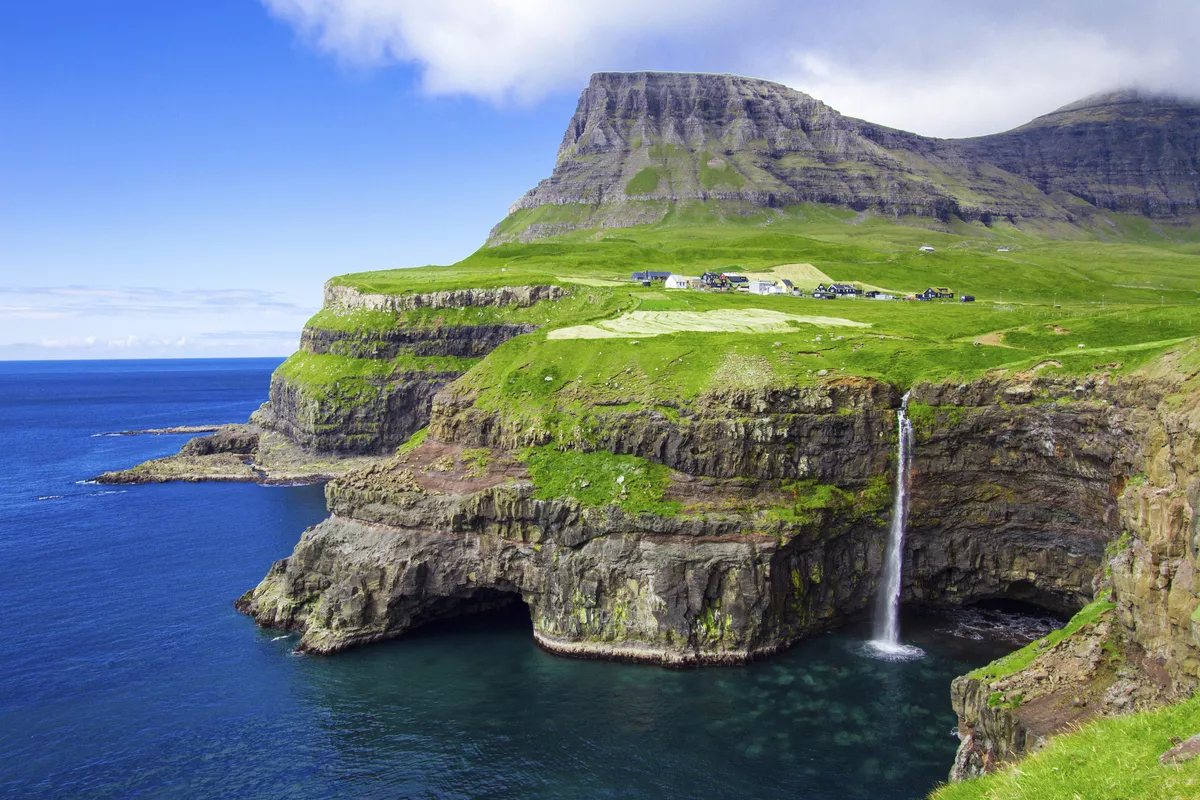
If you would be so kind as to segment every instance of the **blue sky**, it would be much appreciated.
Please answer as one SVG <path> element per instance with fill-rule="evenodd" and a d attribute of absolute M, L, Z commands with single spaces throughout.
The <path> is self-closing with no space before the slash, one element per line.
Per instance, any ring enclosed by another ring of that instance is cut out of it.
<path fill-rule="evenodd" d="M 969 135 L 1007 128 L 1091 92 L 1130 83 L 1195 94 L 1200 3 L 1062 2 L 1049 9 L 1021 0 L 992 11 L 943 2 L 810 4 L 777 0 L 611 0 L 604 4 L 551 3 L 546 0 L 262 0 L 40 0 L 0 4 L 0 358 L 37 358 L 283 355 L 293 350 L 303 321 L 319 304 L 323 280 L 342 272 L 452 262 L 475 249 L 513 201 L 551 170 L 558 141 L 589 72 L 602 68 L 740 72 L 785 82 L 858 116 L 935 135 Z"/>

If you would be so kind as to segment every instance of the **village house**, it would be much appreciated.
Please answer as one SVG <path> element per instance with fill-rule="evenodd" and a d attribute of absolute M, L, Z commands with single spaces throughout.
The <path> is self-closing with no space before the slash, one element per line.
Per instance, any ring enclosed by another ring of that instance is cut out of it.
<path fill-rule="evenodd" d="M 826 293 L 830 293 L 837 297 L 855 297 L 862 294 L 862 290 L 858 289 L 851 285 L 842 283 L 832 283 L 827 286 L 824 284 L 819 284 L 816 291 Z"/>
<path fill-rule="evenodd" d="M 728 287 L 728 282 L 722 274 L 709 271 L 702 274 L 700 280 L 701 284 L 705 287 L 713 289 L 722 289 Z"/>
<path fill-rule="evenodd" d="M 929 287 L 923 292 L 917 295 L 917 299 L 924 300 L 947 299 L 953 299 L 954 295 L 949 288 L 943 287 Z"/>
<path fill-rule="evenodd" d="M 668 289 L 685 289 L 696 288 L 700 283 L 700 279 L 683 275 L 671 274 L 666 279 L 663 286 Z"/>
<path fill-rule="evenodd" d="M 776 295 L 781 294 L 781 289 L 773 281 L 765 280 L 754 280 L 749 282 L 748 287 L 749 294 L 762 295 Z"/>
<path fill-rule="evenodd" d="M 665 271 L 644 271 L 633 273 L 631 280 L 635 282 L 658 281 L 664 281 L 673 274 Z"/>
<path fill-rule="evenodd" d="M 731 288 L 741 291 L 748 291 L 750 280 L 744 276 L 732 273 L 723 273 L 722 277 Z"/>

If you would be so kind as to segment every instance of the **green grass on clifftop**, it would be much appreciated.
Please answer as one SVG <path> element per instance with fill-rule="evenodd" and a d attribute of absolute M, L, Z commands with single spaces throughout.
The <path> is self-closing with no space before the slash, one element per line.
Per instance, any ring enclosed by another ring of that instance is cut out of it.
<path fill-rule="evenodd" d="M 942 787 L 931 795 L 931 800 L 1131 800 L 1180 800 L 1200 797 L 1200 758 L 1180 765 L 1163 766 L 1158 757 L 1172 746 L 1172 737 L 1185 739 L 1200 732 L 1200 696 L 1182 703 L 1153 711 L 1094 721 L 1075 732 L 1054 737 L 1044 749 L 992 775 Z"/>
<path fill-rule="evenodd" d="M 392 330 L 506 323 L 535 324 L 539 331 L 510 341 L 479 362 L 459 383 L 476 393 L 476 403 L 530 430 L 551 430 L 560 444 L 586 434 L 589 418 L 603 409 L 653 407 L 683 412 L 713 391 L 803 386 L 857 376 L 881 379 L 904 389 L 920 381 L 970 381 L 986 373 L 1048 377 L 1137 371 L 1172 351 L 1194 352 L 1200 335 L 1200 245 L 1185 240 L 1193 230 L 1146 224 L 1124 231 L 1118 224 L 1091 238 L 1049 239 L 1002 222 L 989 227 L 958 222 L 937 229 L 816 204 L 740 217 L 724 206 L 679 204 L 659 225 L 573 232 L 550 239 L 485 247 L 455 265 L 343 275 L 331 281 L 370 293 L 405 294 L 512 285 L 559 285 L 571 290 L 567 298 L 520 307 L 422 308 L 401 313 L 320 311 L 310 327 L 382 335 Z M 977 297 L 972 304 L 798 298 L 643 287 L 628 280 L 632 272 L 650 268 L 696 276 L 707 270 L 770 273 L 776 266 L 797 264 L 788 275 L 819 275 L 903 294 L 938 285 Z M 673 311 L 718 318 L 789 320 L 763 331 L 687 331 L 669 324 Z M 639 330 L 626 315 L 633 312 L 665 322 L 652 332 L 620 339 L 565 339 L 548 333 L 585 325 L 609 331 Z M 345 378 L 397 368 L 346 363 Z M 819 318 L 846 319 L 859 327 L 823 325 Z"/>

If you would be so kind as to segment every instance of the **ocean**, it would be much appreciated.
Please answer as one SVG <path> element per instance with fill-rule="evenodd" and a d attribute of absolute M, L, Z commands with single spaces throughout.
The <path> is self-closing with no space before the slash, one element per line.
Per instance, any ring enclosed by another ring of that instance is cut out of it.
<path fill-rule="evenodd" d="M 1011 639 L 981 631 L 999 618 L 905 613 L 904 639 L 925 649 L 925 659 L 904 663 L 881 662 L 863 654 L 869 620 L 814 638 L 773 659 L 743 667 L 682 670 L 560 658 L 535 647 L 527 614 L 509 610 L 436 625 L 397 640 L 330 657 L 298 656 L 295 635 L 259 629 L 231 606 L 326 513 L 321 486 L 272 487 L 238 484 L 177 484 L 111 487 L 86 482 L 101 472 L 176 452 L 187 436 L 108 436 L 118 430 L 243 421 L 265 398 L 275 360 L 0 363 L 0 452 L 5 462 L 0 494 L 0 610 L 5 625 L 0 653 L 0 796 L 16 798 L 808 798 L 919 798 L 947 776 L 957 743 L 949 700 L 950 679 L 1015 647 Z M 1001 627 L 1036 627 L 1045 621 L 1005 618 Z"/>

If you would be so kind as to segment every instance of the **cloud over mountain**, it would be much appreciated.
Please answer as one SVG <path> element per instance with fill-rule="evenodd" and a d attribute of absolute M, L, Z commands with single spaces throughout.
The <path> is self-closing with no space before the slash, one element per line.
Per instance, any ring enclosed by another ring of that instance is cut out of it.
<path fill-rule="evenodd" d="M 549 0 L 448 0 L 436 4 L 403 0 L 261 0 L 273 12 L 322 49 L 352 63 L 379 66 L 394 63 L 415 65 L 430 93 L 471 95 L 495 101 L 535 100 L 551 92 L 582 86 L 592 71 L 649 68 L 743 73 L 776 80 L 814 95 L 846 113 L 930 135 L 957 136 L 996 132 L 1093 92 L 1129 85 L 1200 95 L 1200 4 L 1187 0 L 1151 0 L 1135 4 L 1110 0 L 1066 0 L 1055 4 L 1018 0 L 1000 6 L 924 0 L 901 4 L 882 0 L 855 0 L 837 4 L 778 0 L 614 1 L 602 4 L 560 3 Z"/>

